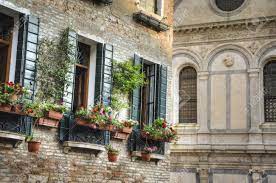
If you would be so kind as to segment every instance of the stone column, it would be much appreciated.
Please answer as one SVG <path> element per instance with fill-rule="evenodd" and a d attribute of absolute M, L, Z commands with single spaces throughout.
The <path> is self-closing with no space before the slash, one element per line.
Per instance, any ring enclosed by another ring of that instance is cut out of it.
<path fill-rule="evenodd" d="M 250 97 L 250 102 L 248 106 L 248 111 L 250 116 L 250 120 L 251 124 L 250 123 L 249 143 L 248 148 L 251 149 L 257 149 L 262 148 L 262 136 L 261 131 L 259 127 L 261 121 L 260 110 L 260 104 L 263 97 L 263 93 L 260 90 L 259 73 L 259 69 L 251 69 L 248 71 L 249 75 L 249 79 Z"/>
<path fill-rule="evenodd" d="M 199 126 L 198 137 L 198 144 L 209 144 L 209 138 L 208 119 L 208 95 L 208 83 L 209 73 L 207 72 L 199 72 L 198 75 L 198 86 L 197 84 L 198 90 L 198 109 L 197 107 L 198 113 L 198 122 Z"/>

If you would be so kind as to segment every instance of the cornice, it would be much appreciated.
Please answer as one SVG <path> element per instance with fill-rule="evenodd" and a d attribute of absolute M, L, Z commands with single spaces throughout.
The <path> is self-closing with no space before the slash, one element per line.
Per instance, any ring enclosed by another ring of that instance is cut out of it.
<path fill-rule="evenodd" d="M 276 22 L 276 16 L 271 16 L 269 17 L 262 17 L 247 19 L 236 20 L 230 21 L 216 22 L 200 24 L 186 25 L 182 26 L 178 26 L 174 27 L 174 31 L 175 33 L 180 32 L 200 32 L 204 31 L 208 29 L 217 29 L 226 28 L 241 27 L 258 26 L 269 23 L 274 22 Z"/>

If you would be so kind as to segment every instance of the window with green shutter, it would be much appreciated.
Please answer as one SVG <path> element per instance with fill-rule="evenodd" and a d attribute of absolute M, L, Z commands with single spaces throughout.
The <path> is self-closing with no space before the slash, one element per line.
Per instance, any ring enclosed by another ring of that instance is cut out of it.
<path fill-rule="evenodd" d="M 134 120 L 140 121 L 141 124 L 152 124 L 153 121 L 158 118 L 166 118 L 166 106 L 167 84 L 167 67 L 157 64 L 148 61 L 136 55 L 135 54 L 134 60 L 134 64 L 142 64 L 143 68 L 141 72 L 145 73 L 147 84 L 140 88 L 134 89 L 132 96 L 132 109 L 131 118 Z"/>

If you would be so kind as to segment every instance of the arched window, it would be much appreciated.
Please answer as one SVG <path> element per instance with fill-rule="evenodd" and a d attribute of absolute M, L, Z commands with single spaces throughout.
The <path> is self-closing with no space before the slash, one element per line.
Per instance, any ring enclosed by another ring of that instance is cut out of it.
<path fill-rule="evenodd" d="M 265 122 L 276 122 L 276 61 L 272 61 L 268 63 L 267 63 L 264 68 L 264 106 L 265 118 Z"/>
<path fill-rule="evenodd" d="M 182 123 L 196 123 L 197 121 L 197 74 L 196 70 L 192 67 L 184 67 L 180 73 L 179 84 L 179 122 Z"/>

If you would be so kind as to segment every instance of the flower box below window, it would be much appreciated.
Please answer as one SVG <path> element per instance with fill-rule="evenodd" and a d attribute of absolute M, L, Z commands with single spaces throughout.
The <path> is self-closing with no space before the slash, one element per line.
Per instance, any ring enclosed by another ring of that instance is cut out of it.
<path fill-rule="evenodd" d="M 157 162 L 165 159 L 165 156 L 163 155 L 152 153 L 151 156 L 151 161 L 153 161 L 157 163 L 159 163 Z M 131 159 L 134 161 L 136 159 L 140 160 L 142 155 L 141 156 L 141 151 L 134 151 L 132 152 L 131 153 Z"/>
<path fill-rule="evenodd" d="M 135 12 L 133 16 L 134 20 L 143 25 L 151 28 L 156 31 L 161 32 L 161 31 L 165 31 L 169 30 L 169 26 L 165 23 L 158 19 L 150 15 L 149 15 L 143 11 L 140 11 L 136 13 Z"/>
<path fill-rule="evenodd" d="M 84 150 L 84 149 L 95 154 L 96 155 L 97 155 L 101 152 L 104 152 L 105 150 L 105 146 L 97 144 L 86 143 L 82 142 L 66 141 L 64 143 L 63 141 L 64 153 L 69 153 L 69 151 L 74 149 L 79 150 Z"/>
<path fill-rule="evenodd" d="M 0 131 L 0 143 L 5 146 L 8 147 L 12 147 L 17 148 L 18 146 L 19 145 L 24 141 L 25 137 L 24 135 L 16 133 L 8 132 L 4 131 Z"/>

